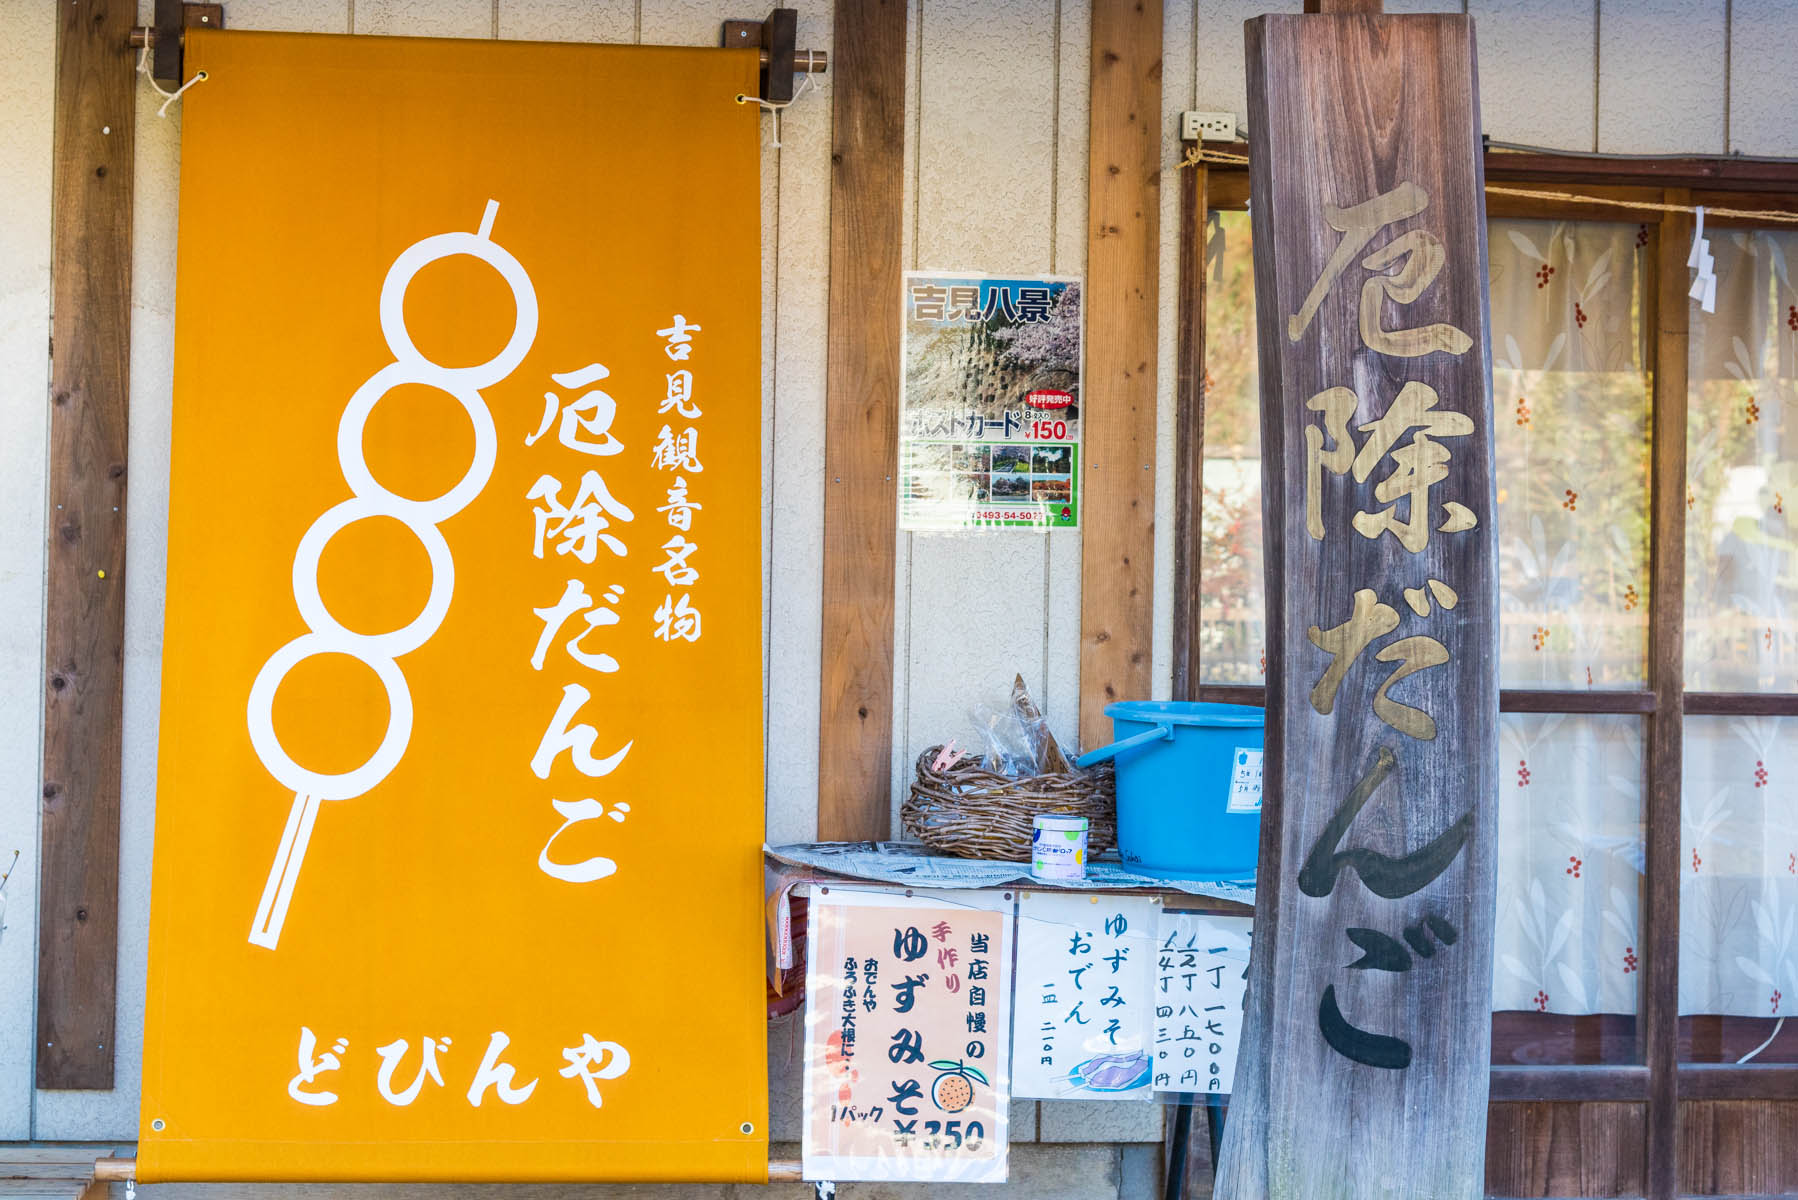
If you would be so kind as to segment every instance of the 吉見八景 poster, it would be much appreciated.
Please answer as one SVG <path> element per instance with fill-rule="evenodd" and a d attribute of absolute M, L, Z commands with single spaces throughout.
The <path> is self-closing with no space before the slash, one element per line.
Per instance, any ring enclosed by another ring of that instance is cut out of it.
<path fill-rule="evenodd" d="M 907 274 L 903 313 L 904 353 L 900 433 L 900 525 L 907 530 L 949 530 L 983 527 L 1078 528 L 1081 388 L 1082 308 L 1079 281 L 1065 278 L 995 278 L 935 273 Z"/>

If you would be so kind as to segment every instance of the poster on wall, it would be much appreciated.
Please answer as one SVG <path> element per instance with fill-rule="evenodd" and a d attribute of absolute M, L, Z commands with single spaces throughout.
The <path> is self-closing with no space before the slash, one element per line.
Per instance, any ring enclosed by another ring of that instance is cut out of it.
<path fill-rule="evenodd" d="M 1151 1041 L 1155 1033 L 1154 978 L 1159 897 L 1024 891 L 1019 899 L 1013 1064 L 1013 1095 L 1045 1099 L 1143 1100 L 1151 1097 Z"/>
<path fill-rule="evenodd" d="M 1157 929 L 1154 977 L 1154 1091 L 1231 1094 L 1243 1020 L 1243 1002 L 1250 953 L 1252 918 L 1204 913 L 1162 911 Z"/>
<path fill-rule="evenodd" d="M 903 308 L 904 368 L 901 392 L 900 525 L 909 530 L 1022 527 L 1071 530 L 1080 524 L 1081 379 L 1083 338 L 1081 288 L 1078 279 L 1047 277 L 1024 279 L 916 272 L 906 274 Z"/>
<path fill-rule="evenodd" d="M 846 890 L 833 886 L 812 895 L 808 915 L 803 1173 L 807 1180 L 1004 1181 L 1007 1175 L 1012 892 L 902 893 Z"/>
<path fill-rule="evenodd" d="M 170 534 L 139 1180 L 765 1180 L 766 1096 L 761 930 L 760 335 L 758 139 L 753 52 L 189 31 L 187 69 L 208 74 L 184 99 Z"/>

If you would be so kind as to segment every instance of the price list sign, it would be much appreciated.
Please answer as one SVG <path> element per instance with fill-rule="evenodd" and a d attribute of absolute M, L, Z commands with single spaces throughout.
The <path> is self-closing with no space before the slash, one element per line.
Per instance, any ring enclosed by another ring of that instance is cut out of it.
<path fill-rule="evenodd" d="M 905 894 L 831 888 L 812 896 L 808 917 L 805 1087 L 804 1178 L 818 1180 L 1002 1181 L 1006 1178 L 1012 893 Z"/>

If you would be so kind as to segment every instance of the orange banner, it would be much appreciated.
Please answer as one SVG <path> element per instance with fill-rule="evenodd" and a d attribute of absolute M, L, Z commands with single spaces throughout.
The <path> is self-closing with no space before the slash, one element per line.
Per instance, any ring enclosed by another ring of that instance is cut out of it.
<path fill-rule="evenodd" d="M 174 426 L 160 764 L 139 1180 L 765 1180 L 767 1155 L 759 848 L 763 839 L 758 121 L 754 53 L 725 51 L 189 31 L 186 66 L 208 77 L 184 95 Z"/>

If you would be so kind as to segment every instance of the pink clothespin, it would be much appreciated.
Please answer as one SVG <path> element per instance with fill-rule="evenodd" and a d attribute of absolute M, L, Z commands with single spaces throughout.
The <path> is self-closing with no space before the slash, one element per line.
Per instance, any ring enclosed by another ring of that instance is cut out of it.
<path fill-rule="evenodd" d="M 938 772 L 946 771 L 958 761 L 966 755 L 956 749 L 957 741 L 953 739 L 942 748 L 932 765 L 932 770 Z"/>

